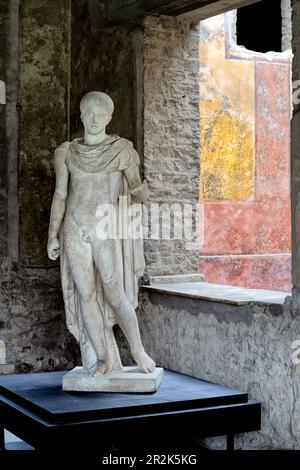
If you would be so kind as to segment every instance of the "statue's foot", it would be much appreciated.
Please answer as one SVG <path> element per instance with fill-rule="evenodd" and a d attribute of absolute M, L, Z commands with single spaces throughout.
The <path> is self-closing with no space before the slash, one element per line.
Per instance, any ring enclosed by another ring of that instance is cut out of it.
<path fill-rule="evenodd" d="M 155 369 L 156 365 L 155 363 L 149 356 L 145 351 L 141 351 L 141 352 L 134 355 L 134 358 L 138 366 L 138 368 L 141 372 L 146 373 L 152 373 Z"/>
<path fill-rule="evenodd" d="M 106 367 L 107 365 L 105 373 L 112 372 L 114 369 L 113 364 L 111 362 L 107 362 Z"/>
<path fill-rule="evenodd" d="M 90 375 L 92 377 L 97 377 L 101 376 L 107 372 L 108 372 L 109 368 L 109 364 L 105 361 L 101 361 L 96 364 L 90 372 L 89 376 Z"/>

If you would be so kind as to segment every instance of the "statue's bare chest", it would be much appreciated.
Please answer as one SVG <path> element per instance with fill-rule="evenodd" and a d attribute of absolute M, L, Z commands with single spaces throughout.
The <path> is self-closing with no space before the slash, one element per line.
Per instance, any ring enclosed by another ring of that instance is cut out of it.
<path fill-rule="evenodd" d="M 89 201 L 94 200 L 105 200 L 105 202 L 113 202 L 118 196 L 122 186 L 122 172 L 111 168 L 111 171 L 101 171 L 92 173 L 83 171 L 77 168 L 70 162 L 68 165 L 70 176 L 70 182 L 69 193 L 80 193 L 81 198 Z"/>

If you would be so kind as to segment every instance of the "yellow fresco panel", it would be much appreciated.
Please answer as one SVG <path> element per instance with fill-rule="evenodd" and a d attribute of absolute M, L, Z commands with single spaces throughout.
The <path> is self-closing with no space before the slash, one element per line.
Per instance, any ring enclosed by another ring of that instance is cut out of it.
<path fill-rule="evenodd" d="M 233 60 L 225 58 L 224 16 L 220 15 L 202 22 L 200 36 L 200 144 L 200 163 L 201 167 L 200 190 L 201 198 L 205 200 L 251 200 L 254 196 L 255 148 L 255 96 L 254 63 L 246 60 Z"/>

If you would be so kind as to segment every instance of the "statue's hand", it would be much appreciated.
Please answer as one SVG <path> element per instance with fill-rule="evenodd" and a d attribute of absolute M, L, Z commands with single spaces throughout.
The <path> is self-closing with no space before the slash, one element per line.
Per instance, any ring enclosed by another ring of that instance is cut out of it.
<path fill-rule="evenodd" d="M 47 249 L 49 258 L 54 261 L 57 260 L 60 254 L 60 246 L 58 238 L 54 237 L 56 238 L 49 238 L 48 243 Z"/>
<path fill-rule="evenodd" d="M 137 186 L 136 187 L 131 189 L 130 191 L 131 193 L 134 197 L 137 202 L 146 202 L 146 201 L 148 197 L 148 189 L 147 184 L 146 182 L 142 182 Z"/>

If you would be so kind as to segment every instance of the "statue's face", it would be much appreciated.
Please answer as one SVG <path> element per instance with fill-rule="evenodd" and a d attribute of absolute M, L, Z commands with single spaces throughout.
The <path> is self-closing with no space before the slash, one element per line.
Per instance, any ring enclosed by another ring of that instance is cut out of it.
<path fill-rule="evenodd" d="M 84 115 L 81 116 L 85 129 L 89 134 L 95 135 L 99 134 L 104 131 L 111 119 L 111 117 L 107 110 L 104 106 L 99 105 L 99 103 L 89 103 L 85 111 Z"/>

